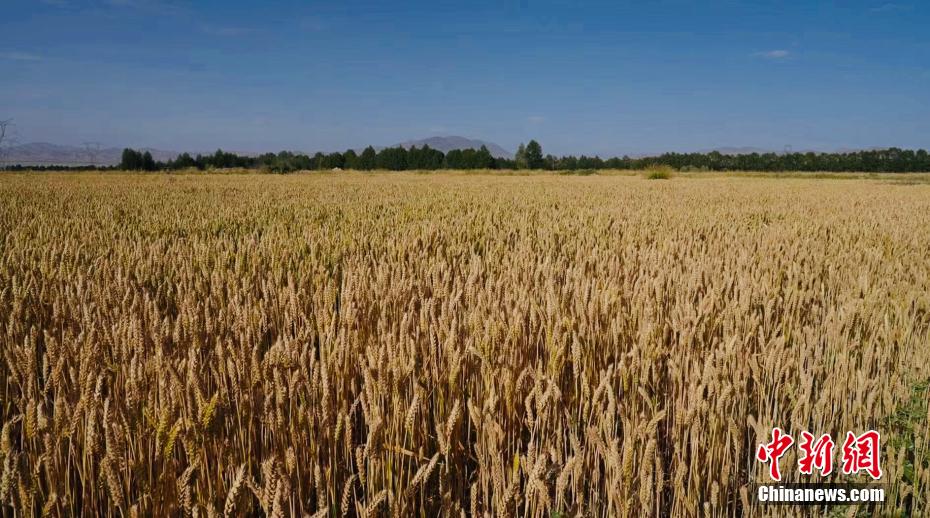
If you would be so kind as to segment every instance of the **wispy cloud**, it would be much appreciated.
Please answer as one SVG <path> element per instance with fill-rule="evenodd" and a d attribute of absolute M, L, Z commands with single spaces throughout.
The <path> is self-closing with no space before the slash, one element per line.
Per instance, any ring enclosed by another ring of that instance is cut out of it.
<path fill-rule="evenodd" d="M 790 57 L 791 53 L 787 50 L 781 49 L 774 50 L 766 51 L 762 52 L 758 52 L 754 54 L 755 56 L 770 60 L 784 60 Z"/>
<path fill-rule="evenodd" d="M 889 2 L 870 8 L 869 11 L 875 13 L 882 13 L 895 12 L 908 11 L 913 7 L 909 4 L 893 3 Z"/>
<path fill-rule="evenodd" d="M 543 123 L 546 120 L 544 116 L 538 115 L 528 116 L 527 121 L 533 124 L 539 124 Z"/>
<path fill-rule="evenodd" d="M 39 61 L 43 58 L 36 54 L 26 52 L 12 51 L 0 51 L 0 59 L 6 60 L 17 61 Z"/>

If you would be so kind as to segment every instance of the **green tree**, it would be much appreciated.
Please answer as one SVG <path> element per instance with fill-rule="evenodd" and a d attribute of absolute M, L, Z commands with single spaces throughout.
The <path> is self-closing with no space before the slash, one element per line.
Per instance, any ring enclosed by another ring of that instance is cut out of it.
<path fill-rule="evenodd" d="M 530 140 L 525 149 L 525 158 L 526 166 L 531 169 L 542 169 L 545 165 L 545 161 L 543 157 L 542 148 L 538 142 L 534 140 Z"/>
<path fill-rule="evenodd" d="M 407 169 L 407 150 L 402 147 L 394 147 L 392 148 L 386 148 L 377 154 L 377 159 L 376 161 L 378 168 L 398 171 Z"/>
<path fill-rule="evenodd" d="M 360 170 L 371 170 L 375 168 L 377 164 L 377 153 L 371 145 L 365 148 L 356 161 L 356 168 Z"/>
<path fill-rule="evenodd" d="M 475 160 L 476 158 L 475 167 L 481 169 L 493 169 L 496 167 L 496 163 L 495 159 L 485 145 L 482 145 L 476 153 Z"/>
<path fill-rule="evenodd" d="M 120 164 L 120 169 L 133 171 L 142 169 L 142 154 L 136 150 L 125 148 L 123 151 Z"/>
<path fill-rule="evenodd" d="M 179 169 L 192 168 L 196 166 L 194 159 L 190 155 L 190 154 L 185 152 L 179 155 L 174 161 L 171 168 L 175 169 Z"/>
<path fill-rule="evenodd" d="M 353 150 L 350 149 L 343 153 L 344 161 L 344 169 L 358 169 L 358 161 L 359 159 L 357 153 Z"/>
<path fill-rule="evenodd" d="M 311 158 L 311 169 L 322 169 L 324 165 L 325 156 L 322 152 L 318 152 Z"/>
<path fill-rule="evenodd" d="M 342 169 L 345 165 L 345 158 L 343 154 L 338 152 L 334 152 L 324 156 L 320 160 L 320 169 L 328 170 L 337 168 Z"/>
<path fill-rule="evenodd" d="M 451 149 L 445 155 L 445 169 L 466 169 L 464 150 L 456 149 Z"/>
<path fill-rule="evenodd" d="M 407 169 L 414 170 L 434 170 L 443 167 L 444 154 L 441 151 L 430 148 L 427 144 L 420 148 L 412 145 L 407 152 Z"/>
<path fill-rule="evenodd" d="M 150 152 L 146 150 L 142 157 L 142 169 L 146 171 L 154 171 L 158 168 Z"/>
<path fill-rule="evenodd" d="M 526 148 L 524 144 L 520 143 L 514 157 L 514 161 L 517 169 L 523 169 L 527 168 L 526 155 Z"/>

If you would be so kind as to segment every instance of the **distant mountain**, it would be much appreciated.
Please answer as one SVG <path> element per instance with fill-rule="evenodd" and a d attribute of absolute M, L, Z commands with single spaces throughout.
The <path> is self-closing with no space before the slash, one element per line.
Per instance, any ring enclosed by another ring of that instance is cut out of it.
<path fill-rule="evenodd" d="M 43 142 L 36 142 L 11 146 L 3 151 L 2 164 L 17 164 L 27 166 L 50 166 L 55 165 L 70 166 L 89 165 L 108 166 L 120 164 L 123 148 L 111 147 L 95 149 L 80 146 L 62 145 Z M 457 136 L 437 136 L 419 140 L 407 141 L 397 145 L 407 148 L 414 146 L 420 147 L 427 145 L 444 153 L 454 149 L 479 149 L 482 145 L 486 146 L 493 156 L 503 158 L 512 158 L 512 153 L 493 143 Z M 176 158 L 181 152 L 146 148 L 142 148 L 141 151 L 149 151 L 155 160 L 163 162 Z M 239 155 L 254 156 L 256 153 L 243 153 Z M 212 152 L 201 153 L 199 154 L 212 154 Z M 197 151 L 190 154 L 197 155 Z"/>
<path fill-rule="evenodd" d="M 109 148 L 91 149 L 83 147 L 38 142 L 12 146 L 5 150 L 2 161 L 6 164 L 18 164 L 28 166 L 39 166 L 62 165 L 70 166 L 83 165 L 92 165 L 107 166 L 120 164 L 123 148 Z M 165 161 L 173 159 L 177 156 L 177 152 L 146 148 L 141 151 L 149 151 L 156 161 Z"/>
<path fill-rule="evenodd" d="M 459 136 L 435 136 L 424 139 L 408 141 L 395 145 L 407 148 L 414 146 L 419 147 L 427 145 L 431 148 L 436 149 L 444 153 L 456 149 L 479 149 L 482 145 L 486 146 L 493 157 L 500 158 L 513 158 L 513 153 L 496 144 L 475 139 L 471 139 Z"/>

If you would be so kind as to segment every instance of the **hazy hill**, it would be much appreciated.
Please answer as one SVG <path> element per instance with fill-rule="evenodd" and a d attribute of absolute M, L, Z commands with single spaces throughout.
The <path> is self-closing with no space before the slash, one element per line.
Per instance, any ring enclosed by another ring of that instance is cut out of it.
<path fill-rule="evenodd" d="M 36 142 L 12 146 L 5 150 L 3 157 L 3 164 L 17 164 L 31 166 L 65 165 L 69 166 L 93 164 L 103 166 L 120 164 L 123 148 L 111 147 L 94 150 L 80 146 L 62 145 L 43 142 Z M 405 147 L 428 145 L 445 153 L 454 149 L 479 149 L 482 145 L 486 146 L 492 155 L 501 158 L 513 158 L 513 153 L 494 143 L 457 136 L 435 136 L 424 139 L 407 141 L 397 145 Z M 174 159 L 181 152 L 144 148 L 140 151 L 149 151 L 155 160 L 163 162 Z M 241 155 L 252 155 L 255 153 L 237 153 Z M 191 151 L 192 156 L 198 154 Z"/>
<path fill-rule="evenodd" d="M 98 165 L 105 166 L 119 164 L 123 149 L 114 147 L 90 150 L 84 147 L 38 142 L 12 146 L 4 152 L 3 163 L 40 166 L 45 165 Z M 156 161 L 166 161 L 177 157 L 177 152 L 152 149 L 147 148 L 142 151 L 150 151 Z"/>

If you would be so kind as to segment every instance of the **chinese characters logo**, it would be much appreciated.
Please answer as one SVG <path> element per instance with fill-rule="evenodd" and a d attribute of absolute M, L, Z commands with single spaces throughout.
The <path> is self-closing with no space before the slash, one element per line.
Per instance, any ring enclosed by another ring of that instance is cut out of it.
<path fill-rule="evenodd" d="M 880 464 L 880 433 L 874 430 L 870 430 L 858 436 L 851 431 L 847 433 L 841 448 L 840 470 L 845 475 L 855 475 L 863 471 L 877 481 L 882 475 Z M 800 434 L 798 467 L 801 474 L 812 475 L 816 469 L 823 477 L 833 473 L 833 454 L 836 444 L 828 433 L 817 437 L 805 430 Z M 777 427 L 772 430 L 772 439 L 769 443 L 760 444 L 756 452 L 756 460 L 769 464 L 769 475 L 772 480 L 780 481 L 782 477 L 779 461 L 795 443 L 795 439 Z"/>

